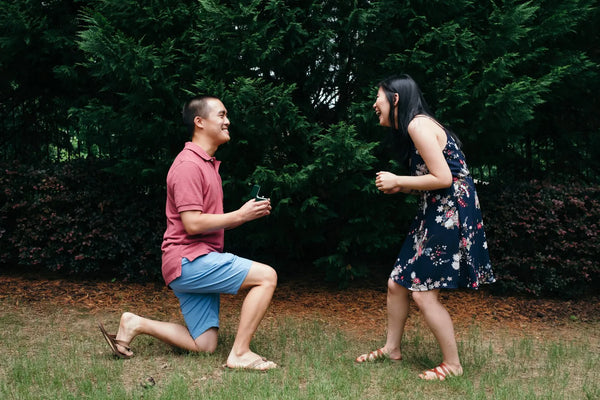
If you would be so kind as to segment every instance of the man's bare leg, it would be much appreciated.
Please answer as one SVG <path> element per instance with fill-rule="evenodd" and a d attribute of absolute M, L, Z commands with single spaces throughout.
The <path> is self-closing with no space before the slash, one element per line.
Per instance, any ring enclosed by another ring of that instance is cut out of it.
<path fill-rule="evenodd" d="M 270 303 L 277 284 L 277 275 L 274 269 L 264 264 L 253 262 L 249 272 L 240 289 L 245 289 L 250 288 L 244 300 L 241 310 L 239 327 L 230 353 L 227 360 L 227 366 L 234 368 L 243 367 L 263 358 L 250 350 L 250 343 Z M 273 363 L 264 365 L 271 368 L 276 365 Z"/>
<path fill-rule="evenodd" d="M 168 344 L 185 350 L 197 352 L 214 352 L 217 345 L 217 328 L 211 328 L 194 340 L 185 326 L 174 323 L 160 321 L 148 319 L 129 312 L 124 312 L 121 317 L 119 328 L 116 339 L 125 343 L 130 343 L 137 336 L 141 334 L 146 334 L 154 337 Z M 131 356 L 133 353 L 127 350 L 124 346 L 117 344 L 118 350 L 124 354 Z"/>

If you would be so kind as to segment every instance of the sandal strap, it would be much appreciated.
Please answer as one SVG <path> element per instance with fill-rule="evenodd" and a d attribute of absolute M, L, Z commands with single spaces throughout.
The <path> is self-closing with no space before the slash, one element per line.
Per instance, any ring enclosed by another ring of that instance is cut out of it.
<path fill-rule="evenodd" d="M 379 348 L 379 349 L 363 354 L 358 357 L 357 357 L 355 361 L 359 363 L 368 362 L 373 362 L 382 359 L 387 358 L 387 354 L 381 349 L 383 348 Z"/>
<path fill-rule="evenodd" d="M 435 374 L 436 379 L 441 381 L 445 379 L 446 377 L 451 376 L 455 376 L 456 374 L 443 362 L 437 366 L 431 369 L 425 371 L 420 375 L 422 379 L 426 379 L 427 381 L 427 374 L 430 373 Z M 432 380 L 434 379 L 430 379 L 428 380 Z"/>
<path fill-rule="evenodd" d="M 126 342 L 122 340 L 116 339 L 114 339 L 117 344 L 122 346 L 123 347 L 128 351 L 131 351 L 130 346 L 129 348 L 129 343 Z"/>
<path fill-rule="evenodd" d="M 380 347 L 379 349 L 370 352 L 367 358 L 368 358 L 369 361 L 373 361 L 381 358 L 385 358 L 386 356 L 386 355 Z"/>
<path fill-rule="evenodd" d="M 450 369 L 448 368 L 446 364 L 442 362 L 439 366 L 435 367 L 433 370 L 439 378 L 444 378 L 449 375 L 452 375 L 452 373 Z"/>
<path fill-rule="evenodd" d="M 129 343 L 122 340 L 116 339 L 116 334 L 108 334 L 108 336 L 112 338 L 114 341 L 116 343 L 123 347 L 128 351 L 131 351 L 131 348 L 129 347 Z"/>

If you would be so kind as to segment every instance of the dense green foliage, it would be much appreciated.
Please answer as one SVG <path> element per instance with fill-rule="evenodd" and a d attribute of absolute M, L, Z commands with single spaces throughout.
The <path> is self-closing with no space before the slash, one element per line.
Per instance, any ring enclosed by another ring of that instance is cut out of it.
<path fill-rule="evenodd" d="M 101 169 L 106 162 L 80 160 L 75 162 L 56 164 L 43 169 L 17 164 L 2 166 L 4 174 L 0 176 L 0 184 L 4 189 L 0 196 L 0 264 L 18 264 L 24 267 L 41 266 L 64 274 L 135 281 L 160 280 L 160 245 L 164 228 L 164 186 L 112 174 Z M 508 185 L 485 185 L 479 190 L 490 251 L 498 281 L 493 287 L 497 293 L 521 292 L 534 296 L 575 297 L 587 294 L 597 294 L 600 287 L 600 267 L 597 261 L 600 254 L 600 189 L 579 183 L 555 184 L 533 181 Z M 366 257 L 371 256 L 371 268 L 385 263 L 384 271 L 388 270 L 405 227 L 383 236 L 376 223 L 389 227 L 377 215 L 383 210 L 391 216 L 400 201 L 361 191 L 352 180 L 335 181 L 334 188 L 359 201 L 337 201 L 317 194 L 297 205 L 294 201 L 302 196 L 290 188 L 278 186 L 276 193 L 289 191 L 296 194 L 280 201 L 273 216 L 227 233 L 226 246 L 229 250 L 270 262 L 280 271 L 290 271 L 291 267 L 309 268 L 308 262 L 321 257 L 317 263 L 334 281 L 343 282 L 367 272 L 359 266 L 368 264 Z M 300 191 L 331 177 L 332 163 L 340 173 L 352 166 L 336 152 L 322 147 L 324 156 L 320 160 L 321 169 L 308 170 L 294 184 Z M 366 200 L 372 204 L 372 211 L 343 221 L 343 216 L 357 213 Z M 279 175 L 263 175 L 266 182 L 287 181 Z M 311 211 L 315 218 L 293 218 Z M 354 254 L 357 258 L 349 262 L 341 255 Z M 316 232 L 312 237 L 301 237 L 301 232 Z M 346 154 L 362 151 L 346 147 Z M 326 199 L 327 208 L 317 199 Z M 326 247 L 334 241 L 336 247 Z M 361 232 L 363 225 L 370 228 Z"/>
<path fill-rule="evenodd" d="M 332 279 L 343 281 L 363 274 L 370 266 L 388 262 L 397 250 L 413 210 L 410 197 L 379 196 L 372 185 L 375 170 L 397 168 L 387 147 L 378 145 L 387 133 L 377 126 L 371 108 L 377 82 L 389 74 L 408 72 L 418 81 L 439 119 L 452 127 L 462 139 L 471 169 L 479 179 L 494 182 L 528 181 L 539 176 L 558 182 L 574 176 L 597 186 L 600 155 L 598 105 L 600 85 L 598 41 L 599 6 L 595 0 L 547 0 L 478 2 L 473 0 L 397 1 L 244 0 L 240 1 L 194 0 L 94 0 L 0 1 L 0 139 L 0 160 L 57 172 L 55 180 L 69 179 L 68 166 L 47 165 L 85 158 L 91 161 L 77 173 L 124 185 L 117 191 L 99 186 L 93 191 L 73 186 L 58 201 L 68 201 L 71 193 L 85 193 L 122 207 L 113 216 L 121 221 L 106 221 L 98 235 L 117 235 L 115 224 L 126 223 L 125 246 L 137 250 L 137 236 L 149 237 L 144 228 L 136 228 L 140 209 L 151 215 L 162 213 L 164 174 L 187 137 L 179 121 L 180 105 L 191 94 L 211 93 L 220 97 L 230 111 L 232 141 L 219 150 L 228 211 L 241 206 L 251 183 L 260 183 L 275 205 L 272 217 L 227 233 L 233 248 L 280 265 L 292 262 L 324 268 Z M 19 214 L 30 227 L 18 236 L 2 215 L 2 246 L 38 237 L 40 250 L 19 261 L 47 263 L 57 249 L 43 244 L 55 237 L 50 231 L 33 232 L 38 224 Z M 4 196 L 3 210 L 33 206 L 41 218 L 46 208 L 16 191 Z M 74 242 L 79 248 L 91 225 L 77 225 L 57 203 L 56 212 L 65 228 L 53 228 L 66 234 L 68 225 L 81 227 Z M 99 237 L 94 254 L 116 270 L 125 256 L 99 254 L 102 241 Z M 152 237 L 161 237 L 162 219 L 151 221 Z M 11 163 L 2 173 L 15 169 Z"/>

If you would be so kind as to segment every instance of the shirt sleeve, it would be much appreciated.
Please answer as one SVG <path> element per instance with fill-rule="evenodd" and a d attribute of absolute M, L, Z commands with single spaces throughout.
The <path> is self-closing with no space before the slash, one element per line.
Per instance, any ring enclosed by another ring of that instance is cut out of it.
<path fill-rule="evenodd" d="M 183 162 L 174 169 L 172 177 L 173 193 L 175 205 L 177 212 L 190 211 L 203 211 L 204 205 L 204 195 L 203 188 L 204 180 L 200 168 L 192 162 Z"/>

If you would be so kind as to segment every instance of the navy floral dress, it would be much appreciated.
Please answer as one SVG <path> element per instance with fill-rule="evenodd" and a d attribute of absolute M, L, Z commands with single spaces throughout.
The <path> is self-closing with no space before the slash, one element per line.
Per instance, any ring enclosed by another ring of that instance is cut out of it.
<path fill-rule="evenodd" d="M 448 188 L 420 193 L 418 212 L 412 224 L 390 276 L 395 282 L 413 291 L 424 291 L 438 289 L 470 288 L 477 289 L 481 284 L 494 282 L 495 278 L 491 267 L 480 207 L 474 183 L 466 164 L 464 155 L 451 135 L 444 128 L 447 138 L 447 144 L 442 152 L 450 168 L 453 178 L 453 184 Z M 413 146 L 410 162 L 411 175 L 421 176 L 429 173 L 425 162 Z"/>

